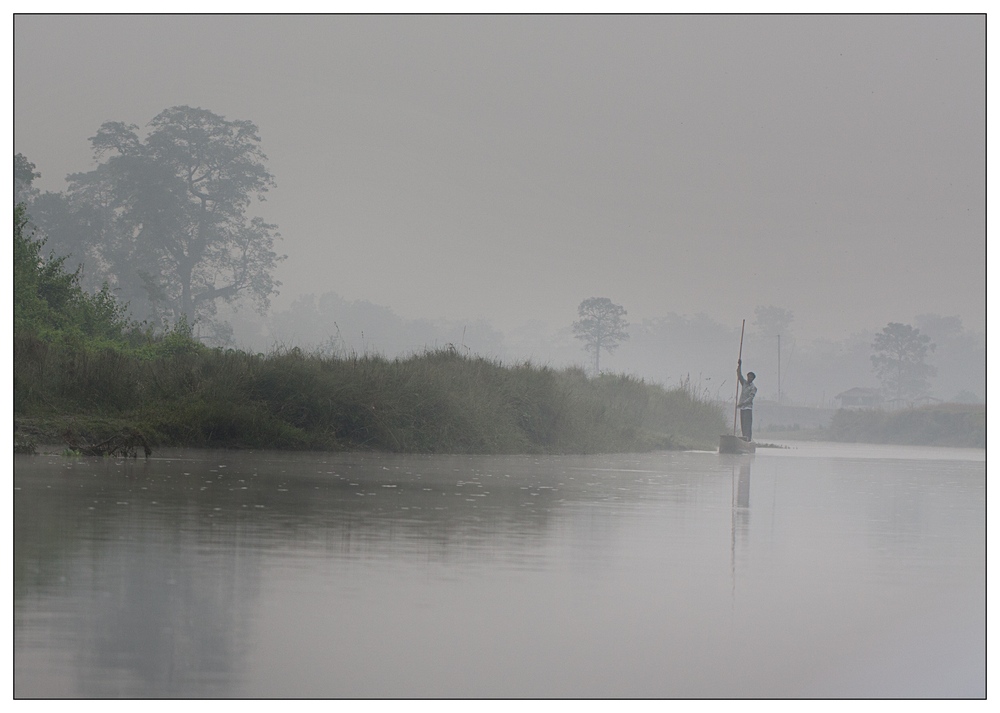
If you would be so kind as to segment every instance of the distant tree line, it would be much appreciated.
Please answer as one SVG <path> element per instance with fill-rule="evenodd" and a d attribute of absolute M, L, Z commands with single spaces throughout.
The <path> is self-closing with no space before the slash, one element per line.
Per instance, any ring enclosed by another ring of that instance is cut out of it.
<path fill-rule="evenodd" d="M 834 361 L 842 360 L 845 353 L 855 355 L 853 383 L 842 381 L 840 390 L 877 382 L 886 404 L 899 407 L 927 400 L 932 392 L 932 379 L 939 371 L 929 360 L 938 346 L 920 328 L 893 321 L 872 337 L 849 340 L 847 350 L 840 344 L 831 355 Z M 678 366 L 673 377 L 674 382 L 694 387 L 702 397 L 725 400 L 722 388 L 729 376 L 736 336 L 707 318 L 686 319 L 675 317 L 669 320 L 644 321 L 635 329 L 641 353 L 670 352 L 687 354 L 686 362 L 673 357 L 636 371 L 650 375 L 670 362 Z M 792 326 L 794 315 L 790 310 L 771 305 L 756 307 L 748 341 L 747 363 L 758 363 L 757 371 L 765 374 L 769 400 L 781 398 L 782 381 L 794 364 L 793 374 L 801 374 L 823 351 L 826 345 L 819 343 L 818 349 L 798 348 Z M 593 356 L 594 371 L 599 374 L 601 353 L 611 354 L 630 337 L 625 308 L 606 298 L 588 298 L 578 308 L 581 319 L 573 323 L 573 335 L 584 343 L 584 349 Z M 957 317 L 944 318 L 933 315 L 920 315 L 917 322 L 927 325 L 952 347 L 944 349 L 949 367 L 960 358 L 966 359 L 973 377 L 977 366 L 984 371 L 985 362 L 975 363 L 976 354 L 985 359 L 982 343 L 968 337 Z M 814 384 L 830 384 L 830 397 L 837 394 L 834 378 L 845 369 L 831 362 L 829 367 L 809 374 Z M 967 389 L 957 389 L 938 400 L 975 401 L 975 393 Z M 635 362 L 638 350 L 634 350 L 615 364 L 626 371 Z M 793 393 L 803 382 L 793 379 Z M 699 370 L 691 375 L 695 364 Z"/>
<path fill-rule="evenodd" d="M 707 398 L 722 399 L 729 390 L 738 332 L 703 315 L 670 315 L 629 325 L 625 308 L 604 297 L 587 298 L 578 306 L 579 319 L 557 334 L 525 333 L 513 341 L 482 320 L 462 325 L 398 318 L 389 308 L 327 296 L 303 296 L 279 315 L 248 320 L 236 309 L 249 302 L 263 316 L 280 285 L 272 273 L 283 258 L 274 248 L 280 238 L 276 226 L 250 214 L 274 184 L 255 124 L 249 121 L 229 120 L 204 109 L 181 106 L 161 111 L 144 130 L 119 122 L 105 122 L 90 139 L 95 161 L 94 169 L 69 176 L 66 191 L 41 193 L 34 184 L 40 174 L 26 156 L 15 155 L 14 202 L 24 204 L 22 233 L 32 232 L 50 255 L 59 258 L 77 287 L 91 295 L 115 296 L 122 315 L 160 331 L 180 325 L 219 344 L 237 346 L 254 331 L 268 326 L 269 348 L 296 345 L 327 352 L 400 354 L 450 345 L 460 351 L 570 365 L 579 361 L 573 339 L 582 341 L 594 374 L 606 369 L 639 375 L 667 385 L 685 383 Z M 964 328 L 959 318 L 919 314 L 912 326 L 894 321 L 877 334 L 861 332 L 839 341 L 796 339 L 793 312 L 770 304 L 756 307 L 743 361 L 757 372 L 762 398 L 829 404 L 840 390 L 877 384 L 891 402 L 915 401 L 933 395 L 943 400 L 977 400 L 985 395 L 985 335 Z"/>

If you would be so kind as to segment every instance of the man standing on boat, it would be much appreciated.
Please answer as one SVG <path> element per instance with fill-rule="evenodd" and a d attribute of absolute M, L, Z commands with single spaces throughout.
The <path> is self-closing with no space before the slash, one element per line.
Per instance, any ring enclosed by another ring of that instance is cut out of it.
<path fill-rule="evenodd" d="M 754 384 L 755 376 L 754 372 L 748 372 L 746 378 L 742 375 L 741 368 L 741 360 L 738 360 L 737 375 L 741 388 L 741 393 L 737 404 L 740 411 L 740 416 L 741 432 L 744 439 L 749 442 L 752 437 L 752 428 L 753 400 L 757 392 L 757 388 Z"/>

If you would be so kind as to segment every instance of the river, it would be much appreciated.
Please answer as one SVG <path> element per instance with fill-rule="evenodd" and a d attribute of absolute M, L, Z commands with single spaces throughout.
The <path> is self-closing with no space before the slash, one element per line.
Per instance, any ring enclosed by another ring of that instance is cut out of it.
<path fill-rule="evenodd" d="M 547 698 L 980 698 L 986 689 L 986 515 L 984 450 L 792 443 L 741 457 L 691 451 L 593 456 L 435 456 L 170 450 L 139 461 L 16 455 L 14 461 L 14 691 L 16 698 Z"/>

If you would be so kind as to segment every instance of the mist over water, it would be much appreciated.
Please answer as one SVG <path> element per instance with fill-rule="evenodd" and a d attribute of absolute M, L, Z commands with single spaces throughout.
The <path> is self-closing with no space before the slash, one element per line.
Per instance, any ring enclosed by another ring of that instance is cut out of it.
<path fill-rule="evenodd" d="M 306 352 L 347 361 L 361 355 L 406 356 L 428 350 L 518 364 L 622 373 L 675 388 L 734 416 L 737 359 L 757 375 L 754 432 L 826 428 L 847 393 L 873 397 L 884 420 L 933 404 L 891 436 L 957 438 L 945 428 L 919 430 L 943 413 L 978 438 L 985 415 L 986 386 L 986 15 L 17 15 L 13 16 L 15 199 L 26 201 L 25 227 L 94 293 L 107 280 L 111 295 L 162 333 L 187 328 L 218 378 L 164 401 L 183 439 L 254 427 L 267 407 L 298 414 L 298 399 L 259 404 L 230 365 L 257 358 L 227 351 Z M 479 457 L 174 450 L 144 461 L 14 456 L 14 686 L 18 698 L 465 697 L 977 698 L 985 696 L 985 450 L 798 443 L 738 458 L 698 451 L 598 456 Z M 121 362 L 98 336 L 34 301 L 24 321 L 20 413 L 30 420 L 58 402 L 78 405 L 84 422 L 100 397 L 125 384 L 120 404 L 146 409 L 147 343 Z M 594 355 L 573 330 L 582 303 L 604 297 L 628 319 L 627 339 Z M 915 381 L 903 385 L 876 371 L 878 336 L 917 329 Z M 151 346 L 187 390 L 187 363 L 165 339 Z M 204 156 L 224 155 L 246 172 L 236 181 Z M 204 180 L 212 175 L 215 224 L 206 222 Z M 210 151 L 190 150 L 189 138 L 207 125 Z M 298 383 L 332 411 L 338 397 Z M 351 403 L 375 414 L 375 402 L 361 389 Z M 92 382 L 52 363 L 90 368 Z M 24 273 L 45 271 L 30 252 Z M 253 408 L 227 411 L 237 394 Z"/>
<path fill-rule="evenodd" d="M 818 444 L 741 456 L 688 452 L 586 457 L 482 457 L 176 452 L 143 463 L 19 456 L 15 464 L 15 692 L 18 697 L 415 697 L 979 697 L 985 695 L 985 466 L 982 451 Z"/>

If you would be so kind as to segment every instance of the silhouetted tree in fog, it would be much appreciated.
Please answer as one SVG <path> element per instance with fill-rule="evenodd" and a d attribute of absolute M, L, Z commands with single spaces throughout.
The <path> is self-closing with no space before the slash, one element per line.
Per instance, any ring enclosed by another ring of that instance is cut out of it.
<path fill-rule="evenodd" d="M 275 181 L 266 168 L 257 128 L 251 121 L 229 120 L 204 109 L 183 106 L 166 109 L 150 122 L 148 136 L 141 137 L 137 126 L 107 121 L 90 140 L 99 166 L 92 171 L 69 176 L 70 185 L 63 205 L 53 198 L 39 213 L 45 232 L 75 232 L 82 236 L 80 253 L 89 253 L 87 271 L 107 279 L 134 308 L 145 303 L 145 317 L 186 318 L 190 324 L 215 314 L 216 300 L 236 301 L 248 296 L 263 310 L 279 284 L 271 275 L 276 263 L 283 258 L 275 253 L 276 228 L 259 217 L 249 217 L 246 212 L 253 199 L 261 200 Z"/>
<path fill-rule="evenodd" d="M 986 345 L 985 334 L 965 328 L 960 317 L 923 314 L 915 316 L 915 324 L 935 345 L 932 362 L 936 370 L 932 385 L 932 392 L 943 399 L 962 401 L 978 401 L 986 388 Z"/>
<path fill-rule="evenodd" d="M 583 301 L 579 306 L 578 312 L 581 319 L 573 323 L 574 336 L 584 342 L 585 350 L 595 355 L 595 374 L 600 374 L 600 355 L 602 349 L 612 354 L 620 343 L 628 339 L 628 323 L 625 319 L 626 311 L 623 307 L 614 303 L 608 298 L 593 297 Z"/>
<path fill-rule="evenodd" d="M 882 383 L 884 390 L 889 397 L 901 401 L 926 395 L 929 389 L 928 377 L 935 375 L 935 368 L 925 362 L 928 351 L 935 349 L 929 337 L 910 325 L 898 323 L 889 323 L 874 339 L 872 346 L 873 352 L 871 359 L 876 374 Z"/>
<path fill-rule="evenodd" d="M 759 306 L 755 308 L 753 324 L 757 333 L 761 339 L 772 339 L 778 335 L 789 336 L 790 326 L 794 319 L 793 313 L 789 310 L 774 306 Z"/>
<path fill-rule="evenodd" d="M 35 171 L 35 165 L 20 153 L 15 155 L 14 160 L 14 204 L 15 206 L 21 203 L 28 203 L 38 194 L 38 190 L 32 186 L 33 180 L 41 175 L 40 173 Z"/>

